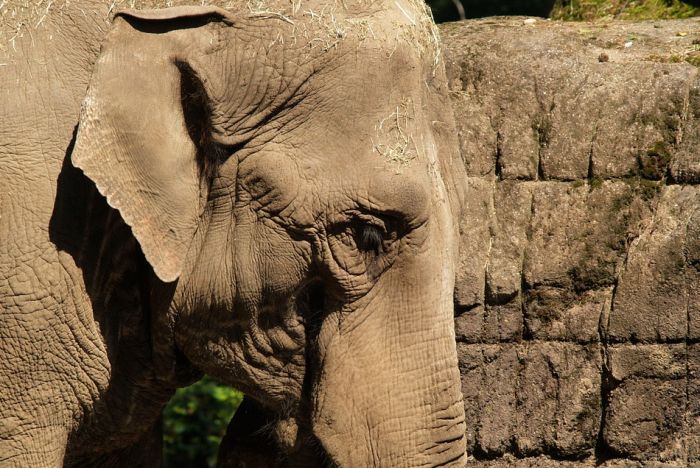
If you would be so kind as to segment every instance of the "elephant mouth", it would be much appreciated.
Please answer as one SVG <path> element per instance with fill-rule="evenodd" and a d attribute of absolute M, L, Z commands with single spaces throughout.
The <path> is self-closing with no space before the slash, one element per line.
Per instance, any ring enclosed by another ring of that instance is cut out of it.
<path fill-rule="evenodd" d="M 320 442 L 308 428 L 307 424 L 299 422 L 305 418 L 284 418 L 246 396 L 229 425 L 220 449 L 218 466 L 227 467 L 261 466 L 280 467 L 313 466 L 323 468 L 334 468 L 339 466 L 327 453 Z"/>
<path fill-rule="evenodd" d="M 336 468 L 341 466 L 333 460 L 331 456 L 325 449 L 323 445 L 306 424 L 296 426 L 296 432 L 295 445 L 292 447 L 282 447 L 286 454 L 286 458 L 282 464 L 284 466 L 314 466 L 322 468 Z M 282 439 L 279 439 L 282 446 Z"/>
<path fill-rule="evenodd" d="M 312 402 L 319 364 L 317 354 L 319 334 L 328 311 L 329 297 L 327 288 L 322 279 L 315 277 L 305 282 L 292 297 L 288 306 L 288 313 L 295 316 L 294 321 L 302 325 L 304 330 L 304 373 L 299 394 L 285 401 L 261 402 L 246 396 L 230 422 L 219 452 L 219 466 L 231 467 L 242 466 L 305 466 L 334 467 L 339 466 L 325 449 L 312 430 Z"/>

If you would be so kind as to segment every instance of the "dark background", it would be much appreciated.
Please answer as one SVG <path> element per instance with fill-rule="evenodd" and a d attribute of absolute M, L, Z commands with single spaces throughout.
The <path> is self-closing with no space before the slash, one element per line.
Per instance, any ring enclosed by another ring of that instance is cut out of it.
<path fill-rule="evenodd" d="M 516 15 L 537 16 L 548 17 L 555 3 L 555 0 L 493 0 L 489 1 L 479 0 L 460 0 L 464 10 L 466 18 L 476 18 L 489 16 Z M 436 22 L 456 21 L 460 19 L 458 9 L 453 2 L 453 0 L 431 0 L 427 2 L 431 7 Z"/>
<path fill-rule="evenodd" d="M 426 0 L 433 11 L 435 22 L 460 21 L 460 5 L 466 19 L 493 16 L 515 15 L 549 17 L 562 20 L 589 20 L 608 17 L 627 20 L 642 19 L 681 18 L 692 16 L 697 16 L 700 5 L 700 0 Z"/>

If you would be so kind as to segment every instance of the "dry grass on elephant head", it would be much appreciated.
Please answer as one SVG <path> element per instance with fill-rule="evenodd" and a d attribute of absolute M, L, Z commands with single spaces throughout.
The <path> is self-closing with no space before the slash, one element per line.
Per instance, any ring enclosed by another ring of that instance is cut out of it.
<path fill-rule="evenodd" d="M 375 25 L 374 15 L 388 7 L 381 2 L 376 0 L 337 0 L 327 1 L 285 0 L 281 1 L 267 0 L 202 0 L 201 5 L 219 6 L 249 19 L 280 21 L 292 29 L 288 34 L 279 33 L 271 42 L 271 46 L 291 41 L 300 42 L 312 49 L 327 51 L 336 47 L 342 42 L 351 39 L 359 46 L 367 39 L 383 39 L 397 43 L 401 40 L 413 45 L 422 54 L 431 54 L 436 68 L 438 64 L 441 52 L 439 37 L 430 8 L 421 0 L 398 0 L 388 3 L 389 8 L 396 8 L 399 13 L 394 21 L 392 38 Z M 0 51 L 16 51 L 16 40 L 27 36 L 32 39 L 36 31 L 41 29 L 47 17 L 74 14 L 81 11 L 81 3 L 69 0 L 0 0 Z M 103 0 L 105 29 L 117 11 L 128 9 L 140 10 L 190 5 L 192 1 L 184 0 Z"/>

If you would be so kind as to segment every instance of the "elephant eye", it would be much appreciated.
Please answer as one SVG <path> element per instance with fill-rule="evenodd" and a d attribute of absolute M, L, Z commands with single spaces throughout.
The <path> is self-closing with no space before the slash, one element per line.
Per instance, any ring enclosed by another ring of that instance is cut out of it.
<path fill-rule="evenodd" d="M 356 231 L 356 242 L 360 251 L 367 252 L 373 252 L 376 256 L 381 249 L 384 237 L 381 229 L 376 226 L 368 224 L 361 224 Z"/>

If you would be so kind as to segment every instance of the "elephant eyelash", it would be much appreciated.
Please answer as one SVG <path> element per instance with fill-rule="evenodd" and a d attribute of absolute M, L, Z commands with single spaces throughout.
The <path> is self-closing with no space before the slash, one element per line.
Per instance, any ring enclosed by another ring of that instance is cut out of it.
<path fill-rule="evenodd" d="M 378 255 L 383 245 L 385 238 L 385 234 L 380 227 L 370 224 L 362 224 L 355 229 L 356 241 L 357 246 L 360 251 L 369 253 L 370 252 Z"/>
<path fill-rule="evenodd" d="M 380 214 L 376 213 L 356 212 L 351 214 L 352 220 L 350 223 L 350 231 L 356 247 L 360 252 L 377 256 L 385 252 L 389 249 L 390 244 L 402 237 L 406 231 L 405 223 L 400 219 L 390 214 L 384 213 Z"/>

